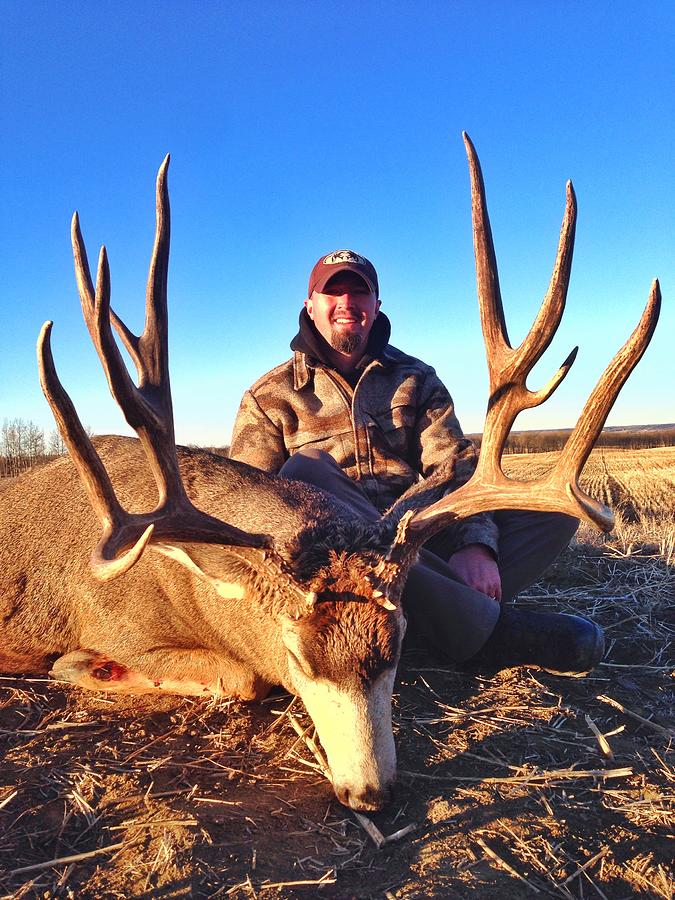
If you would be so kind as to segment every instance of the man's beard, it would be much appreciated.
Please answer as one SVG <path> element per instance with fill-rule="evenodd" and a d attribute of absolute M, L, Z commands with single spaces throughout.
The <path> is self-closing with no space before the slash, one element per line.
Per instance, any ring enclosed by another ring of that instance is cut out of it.
<path fill-rule="evenodd" d="M 330 344 L 336 351 L 347 354 L 355 352 L 360 346 L 362 342 L 362 334 L 345 334 L 335 329 L 331 329 L 331 337 Z"/>

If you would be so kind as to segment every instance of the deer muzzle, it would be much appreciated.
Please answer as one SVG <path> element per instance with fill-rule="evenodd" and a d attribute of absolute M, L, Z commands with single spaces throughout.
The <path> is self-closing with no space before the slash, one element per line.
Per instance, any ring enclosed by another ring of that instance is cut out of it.
<path fill-rule="evenodd" d="M 372 811 L 380 809 L 390 800 L 396 776 L 396 753 L 392 727 L 391 705 L 396 666 L 382 672 L 370 683 L 365 685 L 354 680 L 349 685 L 340 685 L 320 680 L 314 681 L 308 680 L 301 692 L 302 699 L 315 725 L 322 745 L 325 750 L 335 793 L 340 802 L 356 811 Z"/>

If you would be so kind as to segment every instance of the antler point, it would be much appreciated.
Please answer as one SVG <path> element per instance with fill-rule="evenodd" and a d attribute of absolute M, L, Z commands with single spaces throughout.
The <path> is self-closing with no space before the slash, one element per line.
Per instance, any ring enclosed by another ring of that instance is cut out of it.
<path fill-rule="evenodd" d="M 166 187 L 166 182 L 167 174 L 170 162 L 170 154 L 167 154 L 161 164 L 158 171 L 157 178 L 157 187 L 158 191 L 161 187 Z"/>

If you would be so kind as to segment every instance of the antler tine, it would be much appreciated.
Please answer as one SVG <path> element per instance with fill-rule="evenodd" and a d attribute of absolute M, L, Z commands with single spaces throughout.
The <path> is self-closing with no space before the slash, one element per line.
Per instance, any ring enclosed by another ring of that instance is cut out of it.
<path fill-rule="evenodd" d="M 140 378 L 142 368 L 138 348 L 138 337 L 130 330 L 119 316 L 110 307 L 110 319 L 116 331 L 123 343 L 127 351 L 131 357 L 139 377 Z"/>
<path fill-rule="evenodd" d="M 87 323 L 113 397 L 121 408 L 129 425 L 134 428 L 138 428 L 148 416 L 153 417 L 153 411 L 140 407 L 138 391 L 133 383 L 114 339 L 110 325 L 110 274 L 106 248 L 102 246 L 99 259 L 94 307 Z"/>
<path fill-rule="evenodd" d="M 660 313 L 661 297 L 659 281 L 654 279 L 648 300 L 640 320 L 630 337 L 608 365 L 589 397 L 554 469 L 559 475 L 574 483 L 579 475 L 598 437 L 621 388 L 643 355 L 655 330 Z"/>
<path fill-rule="evenodd" d="M 126 325 L 113 310 L 110 311 L 112 323 L 133 360 L 141 383 L 149 375 L 152 384 L 169 383 L 168 358 L 168 335 L 166 324 L 169 249 L 170 243 L 170 210 L 167 177 L 171 154 L 167 154 L 158 171 L 156 186 L 156 230 L 146 290 L 146 318 L 143 335 L 139 338 Z"/>
<path fill-rule="evenodd" d="M 78 290 L 86 321 L 89 325 L 88 311 L 94 307 L 94 288 L 91 277 L 86 250 L 81 233 L 78 211 L 73 214 L 71 225 L 71 237 L 75 266 L 75 271 Z"/>
<path fill-rule="evenodd" d="M 549 287 L 531 328 L 527 335 L 516 352 L 519 358 L 519 372 L 526 376 L 543 354 L 550 344 L 558 328 L 564 312 L 572 265 L 577 213 L 577 204 L 572 182 L 568 181 L 566 185 L 566 202 L 556 258 Z M 540 401 L 551 395 L 552 391 Z"/>
<path fill-rule="evenodd" d="M 130 517 L 119 504 L 105 467 L 81 423 L 71 399 L 63 387 L 57 375 L 51 350 L 51 331 L 53 323 L 49 321 L 42 326 L 37 343 L 38 367 L 41 386 L 51 408 L 61 434 L 80 476 L 93 509 L 103 526 L 103 536 L 92 556 L 92 565 L 97 576 L 102 580 L 109 580 L 125 572 L 140 558 L 154 530 L 154 524 L 138 523 L 134 529 L 129 529 Z M 130 541 L 136 541 L 123 555 L 113 558 L 120 546 Z"/>
<path fill-rule="evenodd" d="M 146 318 L 144 330 L 139 342 L 145 367 L 145 376 L 153 386 L 166 388 L 164 402 L 169 405 L 165 412 L 171 416 L 171 397 L 169 387 L 167 311 L 168 265 L 170 241 L 170 208 L 167 178 L 170 157 L 168 153 L 159 168 L 156 183 L 156 233 L 148 276 L 146 295 Z"/>
<path fill-rule="evenodd" d="M 175 452 L 175 437 L 168 360 L 168 326 L 167 293 L 170 238 L 170 207 L 167 175 L 171 156 L 167 154 L 159 169 L 156 181 L 156 229 L 146 291 L 146 317 L 144 330 L 138 340 L 139 362 L 139 383 L 138 394 L 144 399 L 143 408 L 154 411 L 156 420 L 148 422 L 148 427 L 136 428 L 149 457 L 160 492 L 160 503 L 180 506 L 187 502 Z"/>
<path fill-rule="evenodd" d="M 99 456 L 81 423 L 72 401 L 62 385 L 56 372 L 51 349 L 51 332 L 53 324 L 50 320 L 43 325 L 38 338 L 37 349 L 40 384 L 52 410 L 58 426 L 85 487 L 91 504 L 105 528 L 121 522 L 123 511 L 117 499 L 106 470 Z"/>
<path fill-rule="evenodd" d="M 488 356 L 492 358 L 497 368 L 502 358 L 511 349 L 504 314 L 499 283 L 497 264 L 487 206 L 483 178 L 479 160 L 474 145 L 466 132 L 462 132 L 470 168 L 474 249 L 476 261 L 477 285 L 481 320 Z"/>

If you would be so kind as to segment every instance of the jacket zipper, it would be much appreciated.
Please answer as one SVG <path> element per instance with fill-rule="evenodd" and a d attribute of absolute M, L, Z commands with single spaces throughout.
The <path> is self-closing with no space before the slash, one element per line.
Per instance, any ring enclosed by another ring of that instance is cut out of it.
<path fill-rule="evenodd" d="M 325 368 L 324 372 L 333 383 L 337 389 L 349 412 L 354 442 L 355 456 L 355 460 L 357 471 L 357 478 L 361 481 L 362 475 L 362 453 L 357 428 L 354 401 L 355 401 L 356 389 L 352 390 L 337 372 Z M 366 435 L 366 448 L 368 441 Z"/>

